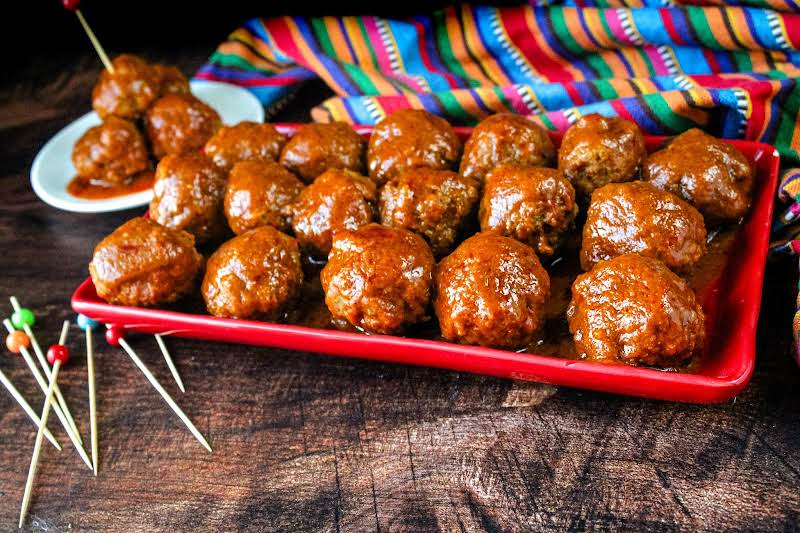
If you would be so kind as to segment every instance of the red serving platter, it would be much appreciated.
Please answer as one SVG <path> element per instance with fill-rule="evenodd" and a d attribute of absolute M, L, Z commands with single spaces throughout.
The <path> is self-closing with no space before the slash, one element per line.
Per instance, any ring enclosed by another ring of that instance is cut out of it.
<path fill-rule="evenodd" d="M 370 335 L 281 324 L 232 319 L 162 310 L 111 305 L 100 299 L 90 278 L 79 286 L 72 298 L 73 309 L 103 323 L 122 325 L 128 330 L 223 342 L 257 345 L 340 356 L 433 367 L 513 379 L 533 381 L 664 400 L 699 403 L 722 402 L 738 394 L 750 381 L 755 361 L 755 339 L 780 157 L 772 146 L 746 141 L 725 141 L 739 148 L 757 168 L 754 199 L 751 211 L 736 235 L 733 250 L 741 250 L 730 254 L 722 273 L 706 287 L 700 296 L 707 317 L 708 331 L 708 352 L 694 373 L 671 372 L 617 365 L 610 365 L 429 340 L 382 335 Z M 665 138 L 650 137 L 646 139 L 648 151 L 657 150 Z M 291 134 L 299 128 L 299 124 L 278 125 L 281 131 Z M 371 126 L 358 126 L 359 133 L 369 137 Z M 458 134 L 465 140 L 471 128 L 457 128 Z M 561 136 L 554 133 L 553 139 L 558 145 Z"/>

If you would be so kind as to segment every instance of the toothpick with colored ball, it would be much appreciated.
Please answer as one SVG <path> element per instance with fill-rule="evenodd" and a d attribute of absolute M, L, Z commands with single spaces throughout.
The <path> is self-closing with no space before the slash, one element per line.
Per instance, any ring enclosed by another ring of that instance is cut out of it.
<path fill-rule="evenodd" d="M 11 317 L 12 325 L 18 330 L 22 330 L 26 333 L 30 340 L 30 344 L 38 360 L 41 369 L 48 380 L 50 379 L 50 368 L 47 362 L 44 354 L 34 334 L 32 328 L 35 323 L 35 316 L 31 310 L 20 306 L 18 299 L 14 296 L 9 298 L 14 311 Z M 79 442 L 83 442 L 76 424 L 65 399 L 62 394 L 57 386 L 55 396 L 61 410 L 78 438 Z"/>
<path fill-rule="evenodd" d="M 79 8 L 80 2 L 79 0 L 62 0 L 62 4 L 64 8 L 75 13 L 92 44 L 105 67 L 110 73 L 114 74 L 114 69 L 112 64 L 99 41 L 85 19 Z"/>
<path fill-rule="evenodd" d="M 0 369 L 0 382 L 8 391 L 11 395 L 37 427 L 41 427 L 41 421 L 39 417 L 33 409 L 4 373 Z M 6 337 L 6 345 L 9 351 L 13 353 L 19 353 L 20 347 L 25 346 L 30 342 L 26 334 L 20 331 L 15 331 Z M 60 451 L 61 447 L 49 430 L 45 427 L 43 430 L 44 435 L 55 448 Z"/>
<path fill-rule="evenodd" d="M 92 463 L 94 474 L 97 477 L 98 467 L 98 442 L 97 425 L 96 402 L 93 344 L 93 332 L 99 325 L 97 322 L 82 314 L 77 315 L 77 323 L 81 330 L 85 330 L 89 397 L 90 415 L 90 432 Z"/>
<path fill-rule="evenodd" d="M 207 441 L 188 417 L 180 408 L 151 372 L 132 349 L 124 337 L 124 329 L 120 326 L 107 324 L 106 341 L 113 346 L 121 346 L 144 375 L 150 383 L 162 397 L 168 405 L 184 423 L 196 439 L 210 452 L 213 451 Z"/>
<path fill-rule="evenodd" d="M 51 404 L 55 405 L 53 398 L 58 376 L 61 366 L 69 360 L 69 351 L 65 345 L 69 327 L 69 321 L 65 321 L 62 328 L 59 344 L 51 346 L 47 353 L 48 361 L 53 365 L 52 374 L 46 393 L 45 401 L 40 418 L 41 425 L 37 433 L 27 479 L 20 512 L 19 529 L 23 526 L 30 503 L 30 499 L 40 455 L 43 438 L 43 430 L 46 426 Z"/>
<path fill-rule="evenodd" d="M 61 409 L 58 403 L 54 400 L 53 405 L 53 409 L 68 436 L 81 457 L 90 469 L 92 467 L 91 462 L 82 445 L 76 433 L 72 428 Z M 19 345 L 19 351 L 29 368 L 41 390 L 46 394 L 48 389 L 48 385 L 24 344 Z M 2 322 L 10 334 L 15 331 L 10 320 L 6 319 Z"/>

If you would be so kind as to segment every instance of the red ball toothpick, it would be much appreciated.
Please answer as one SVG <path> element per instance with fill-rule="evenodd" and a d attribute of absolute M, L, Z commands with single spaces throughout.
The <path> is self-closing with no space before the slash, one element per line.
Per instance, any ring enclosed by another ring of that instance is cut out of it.
<path fill-rule="evenodd" d="M 62 4 L 64 8 L 75 13 L 92 44 L 105 67 L 110 73 L 114 74 L 114 68 L 105 51 L 88 24 L 81 11 L 79 8 L 80 2 L 79 0 L 62 0 Z"/>
<path fill-rule="evenodd" d="M 69 321 L 65 321 L 62 328 L 59 344 L 50 347 L 47 353 L 48 361 L 51 361 L 53 365 L 51 377 L 47 390 L 43 409 L 40 418 L 41 424 L 37 433 L 24 493 L 19 520 L 19 529 L 23 526 L 30 503 L 31 494 L 38 464 L 44 435 L 44 429 L 47 423 L 51 405 L 55 405 L 53 399 L 59 372 L 62 364 L 66 363 L 69 358 L 69 352 L 65 345 L 69 327 Z"/>

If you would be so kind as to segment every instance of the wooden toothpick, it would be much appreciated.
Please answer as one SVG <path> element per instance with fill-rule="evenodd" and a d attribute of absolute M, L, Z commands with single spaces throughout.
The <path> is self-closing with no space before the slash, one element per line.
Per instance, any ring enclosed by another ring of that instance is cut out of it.
<path fill-rule="evenodd" d="M 85 331 L 86 342 L 87 367 L 90 411 L 90 431 L 92 462 L 94 474 L 97 477 L 98 467 L 98 441 L 97 424 L 95 382 L 93 344 L 93 331 L 97 328 L 99 324 L 85 315 L 79 314 L 77 318 L 77 323 L 79 327 Z"/>
<path fill-rule="evenodd" d="M 48 351 L 48 358 L 53 362 L 53 368 L 52 377 L 47 388 L 45 400 L 41 416 L 41 424 L 37 433 L 36 437 L 21 507 L 19 523 L 19 529 L 23 526 L 30 503 L 31 494 L 40 455 L 44 432 L 51 407 L 57 405 L 53 400 L 55 386 L 60 368 L 62 364 L 67 362 L 69 358 L 69 352 L 65 345 L 67 335 L 69 327 L 69 322 L 65 321 L 62 328 L 59 344 L 51 347 Z"/>
<path fill-rule="evenodd" d="M 41 420 L 39 417 L 30 405 L 14 386 L 4 373 L 0 370 L 0 381 L 7 390 L 37 427 L 37 428 L 42 427 Z M 61 447 L 49 430 L 45 427 L 43 430 L 44 435 L 53 446 L 60 451 Z"/>
<path fill-rule="evenodd" d="M 56 401 L 53 401 L 53 409 L 68 436 L 81 457 L 90 469 L 92 467 L 91 462 L 76 435 Z M 20 352 L 41 390 L 46 394 L 49 388 L 42 375 L 26 348 L 22 347 Z M 8 319 L 4 319 L 3 323 L 7 330 L 13 331 L 13 327 Z"/>
<path fill-rule="evenodd" d="M 205 448 L 211 453 L 212 450 L 206 439 L 158 381 L 133 350 L 124 338 L 124 330 L 118 326 L 109 325 L 106 334 L 106 339 L 110 345 L 120 345 L 144 375 L 150 383 L 162 397 L 168 405 L 184 423 L 193 435 L 201 444 Z"/>
<path fill-rule="evenodd" d="M 28 336 L 35 355 L 44 374 L 49 382 L 50 376 L 51 371 L 32 328 L 35 322 L 35 316 L 32 311 L 26 308 L 22 308 L 18 300 L 14 295 L 9 298 L 14 310 L 11 319 L 12 325 L 17 329 L 22 329 Z M 79 442 L 83 443 L 81 436 L 73 417 L 61 392 L 60 388 L 56 387 L 55 396 L 58 402 L 60 408 L 78 438 Z"/>
<path fill-rule="evenodd" d="M 155 338 L 160 348 L 172 375 L 182 393 L 185 393 L 185 389 L 184 385 L 171 356 L 167 349 L 161 334 L 156 334 Z"/>

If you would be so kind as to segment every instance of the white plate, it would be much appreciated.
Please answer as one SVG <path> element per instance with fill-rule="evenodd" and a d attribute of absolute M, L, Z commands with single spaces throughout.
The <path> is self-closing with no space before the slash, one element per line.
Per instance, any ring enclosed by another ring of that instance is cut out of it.
<path fill-rule="evenodd" d="M 31 183 L 36 194 L 46 203 L 60 209 L 76 212 L 93 213 L 114 211 L 127 209 L 148 204 L 152 198 L 152 190 L 143 191 L 127 195 L 107 199 L 93 200 L 80 199 L 69 194 L 66 189 L 69 182 L 76 174 L 71 158 L 73 147 L 79 138 L 91 127 L 100 124 L 101 120 L 96 113 L 90 112 L 76 120 L 63 129 L 45 144 L 34 160 L 31 170 Z M 245 120 L 263 122 L 264 118 L 264 111 L 260 102 L 248 90 L 229 84 L 210 81 L 192 81 L 190 85 L 194 95 L 214 108 L 219 114 L 224 124 L 232 125 Z"/>

